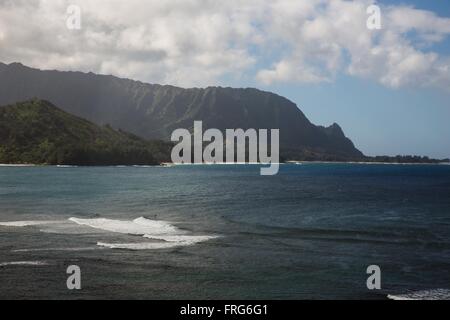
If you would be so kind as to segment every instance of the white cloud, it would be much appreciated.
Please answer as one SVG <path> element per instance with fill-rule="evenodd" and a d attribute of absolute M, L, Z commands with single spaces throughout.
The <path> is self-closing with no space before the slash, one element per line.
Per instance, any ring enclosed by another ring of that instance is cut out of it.
<path fill-rule="evenodd" d="M 126 1 L 114 0 L 30 0 L 0 0 L 0 61 L 7 62 L 17 61 L 40 68 L 90 71 L 117 75 L 155 83 L 167 83 L 185 86 L 202 86 L 220 84 L 224 77 L 253 77 L 265 84 L 281 82 L 308 83 L 330 82 L 341 72 L 357 77 L 372 79 L 388 87 L 417 86 L 450 87 L 450 58 L 432 51 L 432 45 L 445 40 L 450 35 L 450 18 L 438 17 L 435 13 L 404 6 L 382 6 L 382 30 L 370 30 L 366 28 L 367 8 L 372 2 L 368 0 L 356 1 L 332 0 L 221 1 L 209 0 Z M 78 4 L 82 10 L 82 30 L 67 30 L 65 21 L 68 4 Z"/>

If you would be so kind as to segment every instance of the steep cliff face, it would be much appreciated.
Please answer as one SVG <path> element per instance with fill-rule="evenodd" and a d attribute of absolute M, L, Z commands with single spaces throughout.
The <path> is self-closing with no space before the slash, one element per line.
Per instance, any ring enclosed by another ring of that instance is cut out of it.
<path fill-rule="evenodd" d="M 215 87 L 185 89 L 166 85 L 148 84 L 137 81 L 108 76 L 77 72 L 43 71 L 27 67 L 17 63 L 6 65 L 0 63 L 0 106 L 26 100 L 34 97 L 47 100 L 68 112 L 101 125 L 109 124 L 115 128 L 119 128 L 147 139 L 169 139 L 172 131 L 178 128 L 191 128 L 195 120 L 202 120 L 205 128 L 216 128 L 220 129 L 233 128 L 255 128 L 280 129 L 280 140 L 281 148 L 299 154 L 315 154 L 338 159 L 359 158 L 363 155 L 344 134 L 341 128 L 336 124 L 327 128 L 313 125 L 295 104 L 287 99 L 272 93 L 249 88 L 244 89 Z"/>

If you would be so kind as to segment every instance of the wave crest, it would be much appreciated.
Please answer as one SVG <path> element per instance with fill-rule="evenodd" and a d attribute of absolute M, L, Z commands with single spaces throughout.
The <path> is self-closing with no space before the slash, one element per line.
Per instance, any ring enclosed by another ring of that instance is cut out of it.
<path fill-rule="evenodd" d="M 119 243 L 113 243 L 97 242 L 98 246 L 114 249 L 142 250 L 157 249 L 164 249 L 176 247 L 193 245 L 202 242 L 217 238 L 217 236 L 205 236 L 187 235 L 186 232 L 165 221 L 157 220 L 152 220 L 141 217 L 131 221 L 117 220 L 101 218 L 93 219 L 70 218 L 69 220 L 78 224 L 87 226 L 105 231 L 131 235 L 141 236 L 148 239 L 157 240 L 158 242 Z"/>
<path fill-rule="evenodd" d="M 448 289 L 432 289 L 430 290 L 425 290 L 412 292 L 404 294 L 394 295 L 388 295 L 388 298 L 392 300 L 450 300 L 450 290 Z"/>

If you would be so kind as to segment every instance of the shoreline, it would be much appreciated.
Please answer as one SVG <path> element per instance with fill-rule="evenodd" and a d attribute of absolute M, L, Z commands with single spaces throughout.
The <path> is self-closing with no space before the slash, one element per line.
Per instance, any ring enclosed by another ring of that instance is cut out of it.
<path fill-rule="evenodd" d="M 329 164 L 377 164 L 382 165 L 380 164 L 387 165 L 450 165 L 450 162 L 383 162 L 353 161 L 287 161 L 284 163 L 289 164 L 301 164 L 305 163 L 310 164 L 318 163 Z"/>
<path fill-rule="evenodd" d="M 0 168 L 5 167 L 53 167 L 62 168 L 95 167 L 113 167 L 118 168 L 129 167 L 144 168 L 163 167 L 165 168 L 177 166 L 203 166 L 226 165 L 268 165 L 271 163 L 164 163 L 152 165 L 61 165 L 39 164 L 4 164 L 0 163 Z M 450 162 L 441 162 L 431 163 L 423 162 L 407 163 L 393 162 L 370 162 L 344 161 L 287 161 L 275 164 L 282 165 L 292 165 L 315 164 L 344 164 L 367 165 L 450 165 Z"/>

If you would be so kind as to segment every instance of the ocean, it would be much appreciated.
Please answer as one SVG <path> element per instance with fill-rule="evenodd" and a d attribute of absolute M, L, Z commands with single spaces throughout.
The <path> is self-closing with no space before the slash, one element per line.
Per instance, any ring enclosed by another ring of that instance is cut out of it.
<path fill-rule="evenodd" d="M 258 165 L 215 165 L 160 167 L 0 167 L 0 298 L 17 299 L 384 299 L 389 295 L 397 295 L 441 289 L 450 290 L 450 165 L 343 164 L 306 163 L 281 165 L 279 175 L 261 177 Z M 70 265 L 80 266 L 82 290 L 67 290 L 67 269 Z M 378 265 L 381 271 L 381 290 L 368 290 L 366 283 L 369 276 L 366 272 L 369 265 Z"/>

